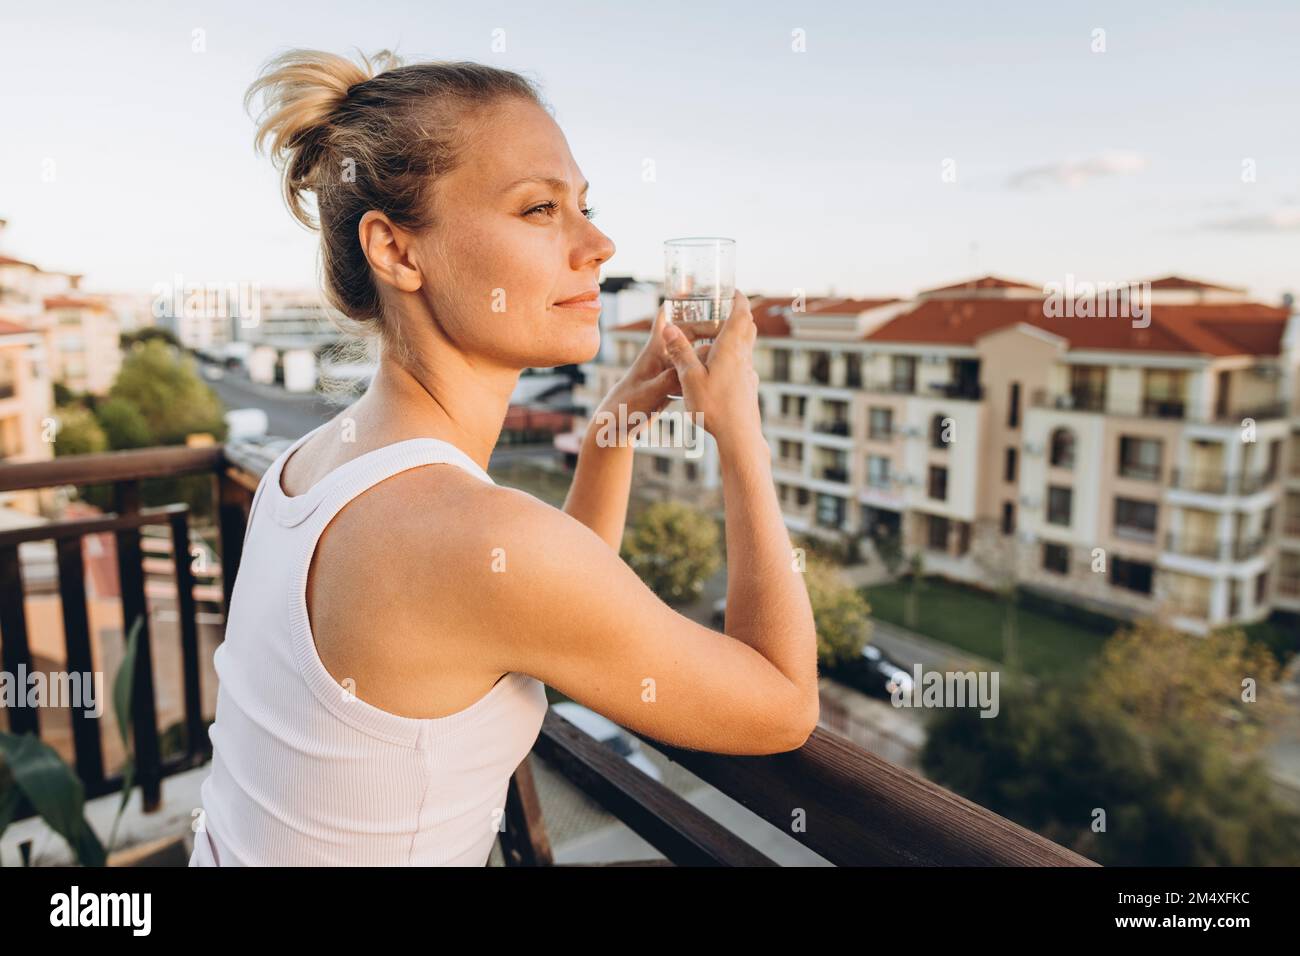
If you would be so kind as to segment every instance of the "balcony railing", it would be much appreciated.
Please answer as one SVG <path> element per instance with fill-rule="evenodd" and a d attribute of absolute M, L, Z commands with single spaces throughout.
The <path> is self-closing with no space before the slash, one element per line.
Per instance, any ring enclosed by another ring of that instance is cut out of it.
<path fill-rule="evenodd" d="M 817 422 L 814 426 L 814 430 L 819 433 L 837 435 L 846 437 L 850 435 L 850 423 L 846 420 L 826 420 Z"/>
<path fill-rule="evenodd" d="M 1203 424 L 1238 424 L 1245 418 L 1263 421 L 1285 418 L 1289 415 L 1285 402 L 1278 401 L 1237 408 L 1208 408 L 1176 397 L 1130 396 L 1125 397 L 1110 395 L 1103 389 L 1080 388 L 1061 393 L 1038 390 L 1030 397 L 1033 407 L 1108 414 L 1120 417 L 1138 417 L 1181 420 Z"/>
<path fill-rule="evenodd" d="M 847 483 L 849 479 L 849 473 L 847 468 L 835 466 L 826 466 L 821 469 L 821 476 L 824 480 L 829 481 L 843 483 Z"/>
<path fill-rule="evenodd" d="M 1263 536 L 1255 536 L 1228 541 L 1220 540 L 1212 537 L 1191 535 L 1178 535 L 1171 533 L 1166 536 L 1166 552 L 1173 554 L 1219 561 L 1245 561 L 1262 553 L 1268 545 L 1268 539 Z"/>
<path fill-rule="evenodd" d="M 1245 495 L 1254 494 L 1265 489 L 1277 479 L 1275 475 L 1260 472 L 1244 473 L 1227 472 L 1213 469 L 1189 469 L 1173 468 L 1171 476 L 1171 486 L 1183 490 L 1219 495 Z"/>
<path fill-rule="evenodd" d="M 86 534 L 111 533 L 116 537 L 124 621 L 143 617 L 132 702 L 135 767 L 146 813 L 160 809 L 162 778 L 206 763 L 211 755 L 201 707 L 201 677 L 188 538 L 190 515 L 185 505 L 140 509 L 139 484 L 143 479 L 211 475 L 222 562 L 222 615 L 224 620 L 240 561 L 249 507 L 262 475 L 283 446 L 236 443 L 222 447 L 152 449 L 60 458 L 50 462 L 0 465 L 0 491 L 108 484 L 116 487 L 116 513 L 0 533 L 0 656 L 7 671 L 33 671 L 17 545 L 36 539 L 56 543 L 68 667 L 92 670 L 81 542 Z M 675 748 L 639 734 L 644 742 L 835 865 L 1093 866 L 1093 862 L 863 749 L 820 726 L 800 750 L 763 757 L 737 757 Z M 532 751 L 676 865 L 767 866 L 774 862 L 669 788 L 644 773 L 551 710 Z M 150 524 L 165 524 L 172 530 L 181 650 L 185 743 L 180 754 L 161 756 L 139 529 Z M 500 842 L 507 866 L 554 864 L 529 760 L 523 761 L 510 781 Z M 104 776 L 99 726 L 74 710 L 75 767 L 90 797 L 121 791 L 122 778 Z M 16 707 L 8 712 L 12 732 L 41 734 L 40 711 Z M 799 806 L 815 824 L 802 831 L 789 828 L 790 807 Z M 24 819 L 36 811 L 24 801 L 12 819 Z"/>
<path fill-rule="evenodd" d="M 947 382 L 949 383 L 931 383 L 928 387 L 931 394 L 935 396 L 951 399 L 974 401 L 981 401 L 984 396 L 984 387 L 977 383 Z"/>

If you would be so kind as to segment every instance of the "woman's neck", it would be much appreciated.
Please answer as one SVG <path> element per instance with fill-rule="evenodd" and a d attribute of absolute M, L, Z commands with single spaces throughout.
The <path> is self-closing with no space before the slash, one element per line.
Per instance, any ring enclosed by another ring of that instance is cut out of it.
<path fill-rule="evenodd" d="M 449 347 L 438 351 L 438 361 L 425 360 L 408 367 L 389 354 L 381 355 L 379 367 L 367 391 L 357 405 L 366 406 L 365 417 L 398 434 L 414 434 L 442 439 L 460 448 L 486 471 L 521 371 L 473 365 L 456 349 Z"/>

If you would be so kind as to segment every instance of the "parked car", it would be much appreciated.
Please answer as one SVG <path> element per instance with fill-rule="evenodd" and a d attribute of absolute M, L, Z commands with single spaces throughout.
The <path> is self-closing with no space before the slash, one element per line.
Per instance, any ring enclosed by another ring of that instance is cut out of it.
<path fill-rule="evenodd" d="M 887 658 L 879 648 L 869 643 L 862 648 L 862 656 L 867 663 L 873 678 L 867 685 L 867 690 L 891 699 L 896 690 L 901 689 L 902 695 L 907 696 L 911 694 L 914 682 L 912 676 L 900 665 Z M 879 677 L 879 682 L 873 679 Z"/>
<path fill-rule="evenodd" d="M 610 720 L 582 705 L 571 701 L 564 701 L 552 705 L 553 710 L 581 730 L 596 739 L 643 772 L 657 781 L 662 781 L 662 771 L 649 759 L 642 746 L 641 741 Z"/>
<path fill-rule="evenodd" d="M 724 627 L 725 621 L 726 598 L 724 597 L 714 602 L 712 613 L 712 622 L 714 626 L 720 629 Z"/>

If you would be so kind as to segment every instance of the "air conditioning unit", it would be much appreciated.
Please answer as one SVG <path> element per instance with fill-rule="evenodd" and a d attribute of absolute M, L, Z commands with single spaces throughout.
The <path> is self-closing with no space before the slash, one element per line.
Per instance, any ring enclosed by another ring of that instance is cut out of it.
<path fill-rule="evenodd" d="M 1034 496 L 1024 495 L 1019 500 L 1020 505 L 1024 508 L 1032 510 L 1037 510 L 1040 506 L 1040 500 Z"/>
<path fill-rule="evenodd" d="M 921 437 L 924 433 L 921 428 L 914 426 L 905 426 L 900 429 L 900 434 L 907 438 L 916 438 Z"/>
<path fill-rule="evenodd" d="M 1044 452 L 1044 448 L 1041 444 L 1033 442 L 1024 442 L 1023 449 L 1026 456 L 1037 457 L 1041 456 Z"/>

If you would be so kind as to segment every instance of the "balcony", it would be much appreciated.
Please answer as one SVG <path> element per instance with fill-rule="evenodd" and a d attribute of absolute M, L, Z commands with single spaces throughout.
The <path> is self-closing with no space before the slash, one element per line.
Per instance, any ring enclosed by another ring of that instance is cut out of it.
<path fill-rule="evenodd" d="M 216 509 L 211 524 L 221 549 L 221 617 L 224 622 L 241 557 L 249 507 L 262 475 L 283 446 L 236 443 L 227 446 L 154 448 L 0 466 L 0 492 L 68 486 L 112 485 L 116 501 L 114 513 L 0 532 L 0 652 L 7 670 L 33 670 L 18 546 L 28 541 L 53 540 L 57 549 L 65 647 L 69 669 L 92 670 L 82 545 L 86 535 L 107 533 L 115 537 L 123 620 L 142 619 L 131 708 L 136 779 L 146 814 L 162 810 L 162 779 L 204 765 L 212 758 L 201 705 L 203 676 L 188 546 L 192 517 L 184 504 L 140 508 L 140 483 L 146 479 L 208 476 Z M 642 741 L 836 866 L 1094 866 L 1093 862 L 859 747 L 821 725 L 800 749 L 768 757 L 736 757 L 675 748 L 643 736 Z M 532 760 L 544 761 L 664 855 L 645 865 L 770 866 L 774 862 L 670 789 L 638 769 L 551 710 L 530 756 L 512 777 L 499 839 L 506 866 L 550 866 L 554 859 L 532 771 Z M 165 747 L 159 729 L 154 657 L 164 638 L 147 611 L 141 528 L 152 525 L 169 527 L 174 544 L 175 620 L 178 668 L 184 706 L 179 745 Z M 104 774 L 102 722 L 73 707 L 70 712 L 75 768 L 89 798 L 121 792 L 123 778 Z M 12 733 L 49 735 L 45 710 L 16 707 L 8 713 Z M 789 826 L 791 806 L 802 807 L 815 825 L 802 832 Z M 24 798 L 10 819 L 31 817 L 36 810 Z"/>
<path fill-rule="evenodd" d="M 1276 476 L 1261 472 L 1247 473 L 1226 472 L 1213 469 L 1184 469 L 1176 468 L 1172 470 L 1170 486 L 1182 490 L 1217 495 L 1249 495 L 1264 490 L 1276 480 Z"/>
<path fill-rule="evenodd" d="M 826 420 L 817 422 L 814 426 L 814 431 L 824 434 L 828 434 L 847 437 L 850 435 L 850 423 L 846 420 Z"/>
<path fill-rule="evenodd" d="M 1244 418 L 1251 418 L 1258 422 L 1286 418 L 1288 414 L 1285 402 L 1270 402 L 1248 407 L 1207 409 L 1177 398 L 1143 396 L 1135 402 L 1132 396 L 1124 397 L 1109 396 L 1105 390 L 1081 388 L 1062 393 L 1054 393 L 1039 389 L 1031 398 L 1031 405 L 1038 408 L 1109 414 L 1119 417 L 1134 417 L 1181 420 L 1201 424 L 1239 425 Z"/>
<path fill-rule="evenodd" d="M 981 401 L 984 396 L 984 387 L 977 383 L 947 382 L 949 383 L 931 383 L 928 388 L 932 396 L 951 399 L 973 401 Z"/>
<path fill-rule="evenodd" d="M 849 479 L 849 473 L 847 468 L 835 466 L 827 466 L 820 469 L 820 475 L 823 480 L 840 483 L 848 483 Z"/>
<path fill-rule="evenodd" d="M 1106 396 L 1104 390 L 1078 388 L 1064 393 L 1051 393 L 1044 390 L 1036 391 L 1030 403 L 1035 407 L 1088 412 L 1104 412 L 1106 408 Z"/>
<path fill-rule="evenodd" d="M 1216 561 L 1246 561 L 1262 553 L 1268 545 L 1268 538 L 1261 536 L 1257 536 L 1229 541 L 1222 541 L 1213 537 L 1190 535 L 1176 535 L 1171 533 L 1167 535 L 1165 549 L 1167 553 Z"/>

